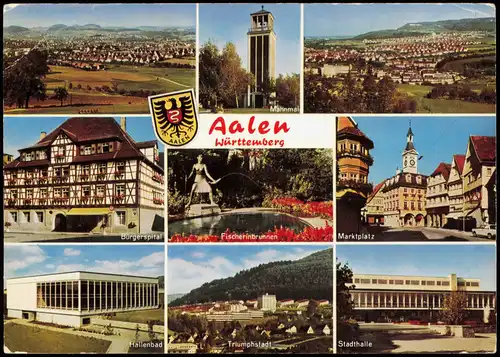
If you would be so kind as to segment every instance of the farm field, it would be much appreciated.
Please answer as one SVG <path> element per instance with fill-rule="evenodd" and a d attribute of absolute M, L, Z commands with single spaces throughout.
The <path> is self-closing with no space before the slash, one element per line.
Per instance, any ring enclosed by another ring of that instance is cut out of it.
<path fill-rule="evenodd" d="M 47 76 L 45 80 L 48 88 L 52 88 L 63 86 L 67 88 L 70 82 L 75 89 L 80 84 L 84 90 L 88 86 L 94 87 L 106 85 L 110 87 L 117 83 L 118 89 L 133 90 L 140 90 L 140 89 L 172 91 L 194 87 L 195 79 L 195 71 L 190 69 L 174 68 L 160 68 L 146 67 L 124 66 L 110 66 L 106 71 L 88 71 L 71 67 L 55 66 L 50 66 L 51 72 Z"/>
<path fill-rule="evenodd" d="M 4 343 L 10 351 L 15 352 L 40 353 L 48 353 L 52 354 L 61 353 L 105 353 L 109 347 L 111 342 L 95 338 L 86 337 L 43 329 L 35 326 L 32 327 L 12 322 L 4 325 Z"/>
<path fill-rule="evenodd" d="M 165 62 L 172 63 L 187 64 L 192 65 L 196 65 L 196 59 L 195 57 L 191 58 L 192 57 L 188 57 L 184 58 L 175 58 L 166 60 Z"/>
<path fill-rule="evenodd" d="M 479 103 L 463 101 L 459 100 L 437 99 L 420 98 L 417 105 L 417 112 L 420 113 L 479 113 L 496 113 L 496 105 L 492 104 Z"/>
<path fill-rule="evenodd" d="M 144 97 L 105 93 L 94 89 L 102 86 L 115 87 L 119 90 L 130 91 L 140 91 L 171 92 L 195 87 L 195 70 L 178 68 L 161 68 L 125 66 L 111 66 L 107 71 L 87 71 L 71 67 L 55 66 L 50 66 L 51 71 L 44 80 L 47 87 L 47 93 L 48 99 L 41 101 L 34 99 L 30 100 L 29 108 L 25 109 L 12 108 L 6 107 L 5 112 L 12 114 L 78 113 L 119 114 L 123 113 L 132 114 L 140 113 L 144 114 L 149 113 L 148 100 Z M 64 102 L 62 107 L 59 100 L 51 99 L 53 90 L 58 87 L 65 87 L 70 95 Z"/>
<path fill-rule="evenodd" d="M 165 309 L 156 309 L 152 310 L 134 311 L 118 313 L 116 315 L 111 317 L 111 320 L 138 323 L 146 323 L 149 321 L 153 320 L 157 321 L 161 321 L 161 324 L 164 324 L 164 319 Z"/>
<path fill-rule="evenodd" d="M 402 84 L 398 84 L 398 91 L 408 94 L 409 96 L 417 101 L 417 113 L 495 113 L 497 107 L 493 104 L 477 103 L 458 100 L 438 99 L 431 99 L 425 98 L 425 95 L 432 90 L 432 86 Z M 476 86 L 472 85 L 472 89 L 479 93 L 483 85 L 477 83 Z"/>

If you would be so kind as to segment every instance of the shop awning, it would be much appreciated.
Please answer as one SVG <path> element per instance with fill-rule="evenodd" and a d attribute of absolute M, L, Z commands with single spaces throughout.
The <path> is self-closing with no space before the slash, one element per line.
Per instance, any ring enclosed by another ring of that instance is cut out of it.
<path fill-rule="evenodd" d="M 102 215 L 110 213 L 110 212 L 109 208 L 73 208 L 68 211 L 67 215 Z"/>
<path fill-rule="evenodd" d="M 450 213 L 446 215 L 446 218 L 453 219 L 458 219 L 463 216 L 463 213 L 459 212 L 453 212 L 455 213 Z"/>

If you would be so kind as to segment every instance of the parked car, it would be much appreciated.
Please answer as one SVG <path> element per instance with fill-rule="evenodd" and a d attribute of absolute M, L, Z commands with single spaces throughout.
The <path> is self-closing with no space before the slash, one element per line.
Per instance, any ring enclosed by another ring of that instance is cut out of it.
<path fill-rule="evenodd" d="M 472 229 L 473 236 L 480 236 L 487 237 L 490 239 L 496 238 L 496 225 L 486 225 L 481 227 Z"/>

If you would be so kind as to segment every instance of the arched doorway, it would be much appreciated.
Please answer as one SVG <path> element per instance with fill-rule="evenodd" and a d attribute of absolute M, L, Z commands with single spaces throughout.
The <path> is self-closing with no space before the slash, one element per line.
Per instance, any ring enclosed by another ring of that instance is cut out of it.
<path fill-rule="evenodd" d="M 424 216 L 421 214 L 417 214 L 415 218 L 416 224 L 416 226 L 424 226 L 425 224 Z"/>
<path fill-rule="evenodd" d="M 409 214 L 411 213 L 404 215 L 404 226 L 413 226 L 414 224 L 414 218 L 413 214 Z"/>
<path fill-rule="evenodd" d="M 66 216 L 60 213 L 56 215 L 54 223 L 54 231 L 59 232 L 65 232 L 67 229 L 67 221 Z"/>

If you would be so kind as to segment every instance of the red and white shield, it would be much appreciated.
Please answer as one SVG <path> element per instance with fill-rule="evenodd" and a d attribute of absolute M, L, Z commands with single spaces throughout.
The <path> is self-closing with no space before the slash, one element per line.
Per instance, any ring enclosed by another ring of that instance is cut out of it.
<path fill-rule="evenodd" d="M 182 120 L 182 113 L 180 109 L 173 109 L 167 111 L 167 118 L 169 122 L 173 124 L 177 124 L 181 122 Z"/>

